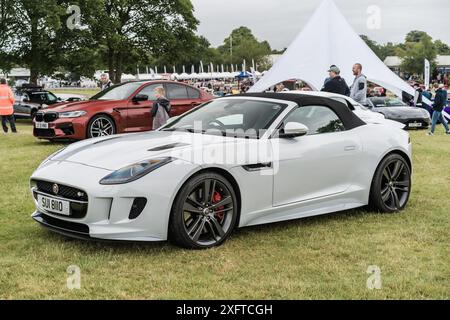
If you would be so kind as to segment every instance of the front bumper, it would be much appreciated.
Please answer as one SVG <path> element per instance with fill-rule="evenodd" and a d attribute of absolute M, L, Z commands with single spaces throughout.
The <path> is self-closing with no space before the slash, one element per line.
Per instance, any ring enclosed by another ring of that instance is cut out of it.
<path fill-rule="evenodd" d="M 129 184 L 114 186 L 99 185 L 99 181 L 112 171 L 69 162 L 57 162 L 51 161 L 36 171 L 31 178 L 32 182 L 39 181 L 55 183 L 65 188 L 73 188 L 85 192 L 88 200 L 87 208 L 84 215 L 72 216 L 68 217 L 47 211 L 40 206 L 35 196 L 35 186 L 33 185 L 32 191 L 36 209 L 32 216 L 34 220 L 49 230 L 68 236 L 81 239 L 116 241 L 150 242 L 167 240 L 168 225 L 173 201 L 176 193 L 184 182 L 180 177 L 180 172 L 184 172 L 188 176 L 191 171 L 195 170 L 196 166 L 188 162 L 178 161 L 178 168 L 182 171 L 175 170 L 169 165 L 164 166 L 142 178 Z M 131 211 L 136 198 L 144 198 L 148 200 L 140 213 L 137 217 L 131 217 Z M 61 197 L 69 202 L 73 200 L 62 195 Z M 49 196 L 53 196 L 48 192 L 43 192 Z"/>
<path fill-rule="evenodd" d="M 387 119 L 399 122 L 405 125 L 407 130 L 408 129 L 424 129 L 428 128 L 431 124 L 431 119 L 428 117 L 424 117 L 418 118 L 420 117 L 414 118 L 400 118 L 386 117 L 386 119 Z"/>
<path fill-rule="evenodd" d="M 57 140 L 82 140 L 86 138 L 86 126 L 87 128 L 86 120 L 82 117 L 78 118 L 68 119 L 58 119 L 52 122 L 48 122 L 49 128 L 47 129 L 37 129 L 34 125 L 33 132 L 34 136 L 40 139 Z"/>

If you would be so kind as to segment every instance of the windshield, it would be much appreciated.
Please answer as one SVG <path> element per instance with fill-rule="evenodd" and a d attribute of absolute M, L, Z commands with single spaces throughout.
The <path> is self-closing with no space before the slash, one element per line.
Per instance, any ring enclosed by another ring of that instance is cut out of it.
<path fill-rule="evenodd" d="M 91 100 L 125 100 L 129 98 L 133 92 L 135 92 L 138 88 L 142 86 L 142 83 L 137 82 L 133 82 L 131 83 L 121 84 L 113 86 L 99 93 L 91 98 Z"/>
<path fill-rule="evenodd" d="M 259 138 L 263 132 L 262 131 L 268 129 L 275 120 L 287 106 L 273 102 L 241 99 L 218 99 L 200 107 L 176 120 L 165 127 L 162 131 L 188 131 L 188 132 L 227 136 L 253 138 Z"/>
<path fill-rule="evenodd" d="M 405 103 L 398 99 L 394 98 L 387 98 L 385 99 L 373 99 L 371 100 L 374 105 L 376 108 L 385 107 L 403 107 L 407 106 Z"/>

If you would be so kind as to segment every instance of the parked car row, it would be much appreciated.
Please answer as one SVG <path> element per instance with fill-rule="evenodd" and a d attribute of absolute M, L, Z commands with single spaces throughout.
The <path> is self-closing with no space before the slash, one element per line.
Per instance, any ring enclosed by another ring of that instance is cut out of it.
<path fill-rule="evenodd" d="M 16 116 L 31 116 L 34 120 L 34 135 L 40 139 L 59 140 L 80 140 L 122 133 L 139 132 L 152 130 L 152 122 L 150 112 L 152 105 L 156 99 L 154 91 L 158 86 L 163 86 L 172 105 L 171 116 L 178 116 L 214 98 L 211 94 L 183 83 L 162 80 L 160 81 L 137 81 L 116 85 L 96 95 L 87 101 L 72 101 L 77 99 L 68 97 L 67 101 L 63 102 L 50 92 L 43 90 L 25 90 L 21 93 L 23 98 L 16 106 Z M 398 99 L 387 97 L 377 97 L 369 98 L 367 108 L 347 97 L 334 94 L 326 94 L 324 95 L 345 104 L 362 119 L 370 122 L 386 119 L 394 121 L 402 125 L 406 129 L 417 129 L 428 128 L 431 122 L 430 115 L 425 109 L 410 107 Z M 311 91 L 310 95 L 319 95 Z"/>

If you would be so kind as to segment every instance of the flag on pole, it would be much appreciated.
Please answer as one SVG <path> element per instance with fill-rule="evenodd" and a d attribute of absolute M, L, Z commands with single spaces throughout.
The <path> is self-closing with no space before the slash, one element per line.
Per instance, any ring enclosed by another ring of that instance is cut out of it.
<path fill-rule="evenodd" d="M 424 83 L 426 88 L 428 89 L 430 85 L 430 81 L 431 69 L 430 61 L 426 59 L 425 60 L 424 79 Z"/>

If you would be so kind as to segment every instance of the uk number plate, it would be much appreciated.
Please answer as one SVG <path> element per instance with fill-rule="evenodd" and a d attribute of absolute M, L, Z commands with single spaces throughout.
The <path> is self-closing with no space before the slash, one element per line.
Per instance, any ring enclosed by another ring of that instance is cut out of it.
<path fill-rule="evenodd" d="M 48 123 L 44 122 L 36 122 L 35 124 L 35 128 L 38 129 L 48 129 L 49 127 Z"/>
<path fill-rule="evenodd" d="M 409 123 L 409 127 L 411 128 L 415 128 L 422 127 L 422 123 Z"/>
<path fill-rule="evenodd" d="M 41 195 L 38 194 L 38 207 L 48 212 L 60 214 L 66 216 L 70 216 L 70 202 L 68 201 L 61 200 L 48 197 Z"/>

